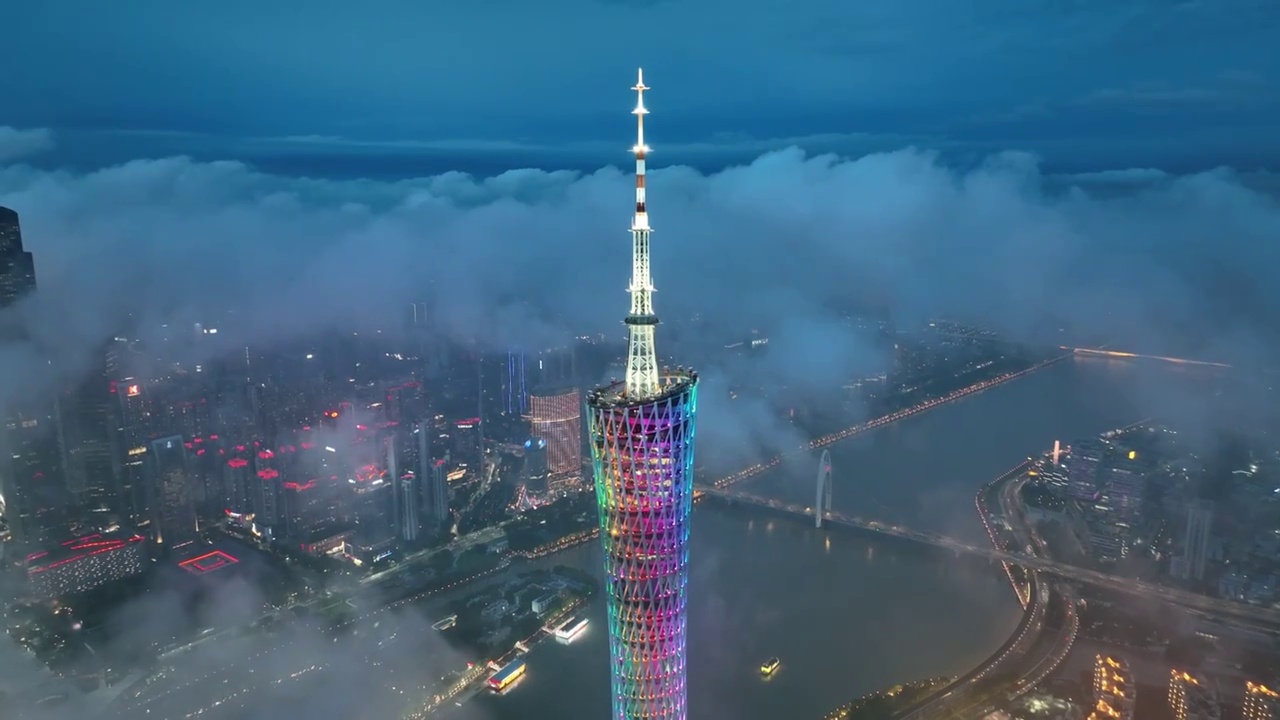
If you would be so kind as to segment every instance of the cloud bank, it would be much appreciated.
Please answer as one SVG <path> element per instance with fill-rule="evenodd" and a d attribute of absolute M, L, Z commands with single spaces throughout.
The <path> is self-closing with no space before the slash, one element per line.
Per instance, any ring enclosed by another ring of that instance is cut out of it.
<path fill-rule="evenodd" d="M 771 337 L 769 359 L 752 369 L 801 392 L 827 390 L 878 352 L 841 332 L 849 309 L 883 310 L 903 324 L 938 315 L 970 320 L 1028 340 L 1098 339 L 1120 346 L 1271 365 L 1277 300 L 1274 275 L 1280 215 L 1272 178 L 1246 178 L 1228 169 L 1181 177 L 1137 169 L 1076 178 L 1048 177 L 1029 154 L 1001 152 L 965 169 L 949 166 L 928 150 L 910 148 L 851 159 L 785 149 L 713 174 L 674 164 L 651 171 L 650 188 L 661 351 L 693 355 L 760 330 Z M 493 347 L 537 346 L 596 331 L 621 337 L 628 264 L 632 180 L 626 167 L 584 173 L 517 170 L 486 178 L 453 173 L 402 181 L 327 180 L 266 174 L 244 164 L 173 157 L 136 161 L 89 173 L 42 170 L 15 164 L 0 167 L 0 204 L 20 211 L 27 248 L 35 254 L 41 292 L 7 319 L 23 322 L 32 340 L 0 347 L 0 370 L 11 379 L 0 401 L 81 370 L 101 339 L 118 328 L 175 326 L 235 312 L 227 343 L 281 342 L 330 327 L 393 328 L 409 301 L 433 302 L 446 333 Z M 741 367 L 725 360 L 707 368 L 701 432 L 710 445 L 734 439 L 763 455 L 800 442 L 796 435 L 776 431 L 768 403 L 748 397 L 731 405 L 715 392 L 740 380 Z M 41 134 L 12 133 L 32 148 Z M 746 456 L 733 455 L 730 470 L 746 464 Z"/>
<path fill-rule="evenodd" d="M 52 133 L 46 129 L 38 129 L 22 130 L 7 126 L 0 126 L 0 164 L 52 149 L 54 145 Z"/>
<path fill-rule="evenodd" d="M 1228 168 L 1185 177 L 1134 169 L 1074 178 L 1047 176 L 1030 154 L 1002 152 L 966 169 L 949 166 L 928 150 L 910 148 L 851 159 L 784 149 L 710 175 L 678 164 L 651 170 L 650 193 L 661 351 L 688 353 L 694 343 L 716 347 L 757 329 L 780 339 L 770 370 L 783 382 L 829 387 L 873 351 L 836 333 L 848 309 L 882 309 L 904 324 L 939 315 L 981 323 L 1025 340 L 1105 341 L 1135 349 L 1269 363 L 1278 298 L 1271 279 L 1280 235 L 1280 203 Z M 10 373 L 51 373 L 77 368 L 100 339 L 128 322 L 145 327 L 174 326 L 235 312 L 228 343 L 288 340 L 325 327 L 394 328 L 408 302 L 427 300 L 439 307 L 442 330 L 493 347 L 535 347 L 598 331 L 621 337 L 629 259 L 630 169 L 609 167 L 590 173 L 523 169 L 483 178 L 455 172 L 403 181 L 328 180 L 267 174 L 241 163 L 169 158 L 136 161 L 88 173 L 42 170 L 22 165 L 0 166 L 0 203 L 21 212 L 27 247 L 35 253 L 41 293 L 20 309 L 34 343 L 5 347 L 1 359 Z"/>

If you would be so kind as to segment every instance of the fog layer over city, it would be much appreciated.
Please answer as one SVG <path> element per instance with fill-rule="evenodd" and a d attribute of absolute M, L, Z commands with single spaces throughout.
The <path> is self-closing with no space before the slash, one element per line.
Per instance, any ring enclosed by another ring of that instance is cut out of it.
<path fill-rule="evenodd" d="M 660 115 L 654 114 L 655 166 L 649 176 L 660 353 L 683 357 L 746 338 L 754 328 L 771 337 L 771 354 L 753 369 L 801 391 L 820 392 L 882 364 L 885 348 L 848 333 L 849 310 L 885 312 L 903 327 L 940 315 L 972 321 L 1020 340 L 1062 343 L 1108 342 L 1117 347 L 1269 367 L 1278 297 L 1266 276 L 1276 264 L 1280 203 L 1263 189 L 1270 178 L 1247 178 L 1225 169 L 1180 178 L 1142 169 L 1079 177 L 1046 177 L 1032 156 L 1010 150 L 967 168 L 947 167 L 928 149 L 910 148 L 852 159 L 782 150 L 720 172 L 704 175 L 662 155 Z M 30 340 L 2 347 L 3 404 L 45 391 L 82 372 L 103 339 L 118 330 L 172 340 L 197 321 L 226 329 L 215 338 L 201 335 L 199 353 L 287 341 L 328 329 L 395 332 L 408 303 L 425 301 L 448 336 L 496 350 L 555 346 L 574 336 L 602 333 L 620 339 L 629 257 L 628 225 L 633 181 L 626 162 L 588 174 L 523 169 L 484 179 L 457 172 L 398 182 L 271 176 L 235 161 L 200 163 L 183 157 L 144 159 L 86 174 L 38 170 L 19 162 L 54 141 L 46 132 L 3 128 L 0 139 L 0 204 L 20 212 L 26 246 L 34 254 L 41 290 L 3 322 L 22 324 Z M 725 455 L 705 462 L 729 470 L 802 441 L 792 430 L 781 431 L 767 409 L 738 403 L 730 413 L 721 393 L 707 390 L 700 420 L 699 452 L 713 448 Z M 337 687 L 307 717 L 345 717 Z M 734 384 L 736 365 L 725 361 L 704 369 L 710 384 Z M 298 652 L 323 658 L 329 653 L 303 638 Z M 144 615 L 157 619 L 177 609 L 154 605 Z"/>

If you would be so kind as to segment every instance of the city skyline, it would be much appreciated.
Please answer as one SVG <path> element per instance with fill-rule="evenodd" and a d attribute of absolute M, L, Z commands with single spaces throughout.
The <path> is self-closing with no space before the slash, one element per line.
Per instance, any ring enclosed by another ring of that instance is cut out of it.
<path fill-rule="evenodd" d="M 22 70 L 0 76 L 0 709 L 30 720 L 269 719 L 642 720 L 1276 720 L 1280 659 L 1280 289 L 1271 276 L 1280 258 L 1280 9 L 1252 0 L 1122 0 L 954 8 L 944 2 L 733 6 L 653 0 L 555 0 L 550 6 L 420 7 L 401 0 L 360 8 L 323 0 L 303 13 L 230 0 L 216 10 L 143 2 L 109 11 L 74 1 L 23 7 L 6 22 L 0 60 Z"/>

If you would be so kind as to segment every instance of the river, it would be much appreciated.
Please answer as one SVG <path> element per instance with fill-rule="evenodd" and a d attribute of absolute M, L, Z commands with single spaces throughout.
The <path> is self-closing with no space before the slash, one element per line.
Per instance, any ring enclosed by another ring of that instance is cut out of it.
<path fill-rule="evenodd" d="M 999 646 L 1016 625 L 1020 612 L 1002 571 L 946 561 L 937 554 L 901 544 L 851 536 L 840 530 L 818 530 L 807 524 L 700 506 L 693 517 L 689 619 L 689 717 L 698 720 L 816 719 L 851 698 L 902 681 L 963 672 Z M 996 388 L 832 446 L 834 508 L 974 540 L 983 539 L 972 501 L 978 487 L 1059 438 L 1065 442 L 1157 415 L 1174 420 L 1197 419 L 1216 412 L 1221 373 L 1168 365 L 1076 358 Z M 608 651 L 602 601 L 590 606 L 591 627 L 570 647 L 545 642 L 530 653 L 527 678 L 501 698 L 483 694 L 459 714 L 494 720 L 597 720 L 609 717 Z M 772 474 L 743 482 L 745 490 L 812 505 L 817 455 L 790 460 Z M 547 560 L 599 571 L 599 551 L 593 542 Z M 783 660 L 783 668 L 768 682 L 759 678 L 758 664 L 774 654 Z"/>

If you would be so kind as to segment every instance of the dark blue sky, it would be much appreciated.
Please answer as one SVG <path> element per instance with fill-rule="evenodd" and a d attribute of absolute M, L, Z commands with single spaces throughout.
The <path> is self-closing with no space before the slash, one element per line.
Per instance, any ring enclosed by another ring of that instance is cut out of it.
<path fill-rule="evenodd" d="M 567 0 L 430 3 L 406 0 L 312 0 L 306 3 L 218 2 L 47 0 L 5 9 L 0 57 L 0 126 L 53 129 L 58 148 L 41 162 L 89 166 L 174 153 L 249 160 L 269 170 L 410 176 L 458 165 L 482 171 L 520 165 L 579 167 L 617 161 L 629 125 L 627 85 L 636 65 L 644 65 L 653 93 L 656 157 L 706 167 L 754 157 L 763 149 L 791 144 L 851 154 L 915 144 L 961 160 L 1010 147 L 1044 156 L 1047 167 L 1071 170 L 1147 166 L 1179 171 L 1228 163 L 1244 169 L 1280 166 L 1280 5 L 1270 0 L 861 0 L 681 0 Z"/>

